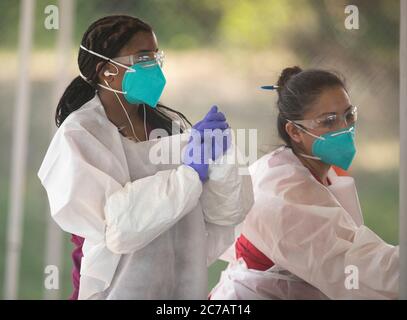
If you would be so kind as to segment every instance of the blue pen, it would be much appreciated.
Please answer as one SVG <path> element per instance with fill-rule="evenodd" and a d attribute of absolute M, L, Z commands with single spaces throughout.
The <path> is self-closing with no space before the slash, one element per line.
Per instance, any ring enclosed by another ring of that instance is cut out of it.
<path fill-rule="evenodd" d="M 276 85 L 268 85 L 266 86 L 261 86 L 261 89 L 270 90 L 275 90 L 279 87 Z"/>

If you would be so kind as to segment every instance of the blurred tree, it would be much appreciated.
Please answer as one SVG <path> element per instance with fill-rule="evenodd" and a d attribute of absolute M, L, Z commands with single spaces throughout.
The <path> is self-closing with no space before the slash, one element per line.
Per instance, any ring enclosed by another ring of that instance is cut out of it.
<path fill-rule="evenodd" d="M 291 39 L 291 43 L 306 60 L 318 54 L 328 48 L 340 54 L 348 55 L 354 62 L 362 66 L 371 63 L 379 63 L 390 67 L 396 72 L 398 68 L 398 60 L 393 58 L 397 56 L 399 36 L 399 0 L 393 0 L 389 1 L 377 0 L 370 1 L 360 0 L 308 0 L 318 24 L 313 34 L 292 35 Z M 360 30 L 347 30 L 344 26 L 344 22 L 346 15 L 344 12 L 345 7 L 350 4 L 355 5 L 359 8 Z"/>
<path fill-rule="evenodd" d="M 291 33 L 306 32 L 311 29 L 314 29 L 316 24 L 313 21 L 314 14 L 310 11 L 308 1 L 300 0 L 293 1 L 267 0 L 259 0 L 255 1 L 245 0 L 233 1 L 231 0 L 221 1 L 224 15 L 220 25 L 219 35 L 219 39 L 231 45 L 253 49 L 264 49 L 281 42 Z M 303 24 L 308 26 L 308 29 L 301 28 L 296 30 L 297 25 L 294 21 L 299 21 Z"/>
<path fill-rule="evenodd" d="M 0 48 L 9 47 L 17 48 L 17 34 L 19 18 L 19 1 L 5 0 L 0 2 L 0 36 L 1 34 Z"/>
<path fill-rule="evenodd" d="M 368 48 L 373 57 L 378 54 L 381 58 L 392 57 L 398 46 L 399 0 L 354 0 L 350 1 L 346 0 L 225 0 L 221 1 L 211 0 L 192 1 L 188 0 L 92 0 L 76 0 L 76 17 L 75 42 L 79 42 L 82 35 L 91 22 L 103 16 L 111 14 L 128 14 L 136 16 L 150 23 L 156 31 L 162 46 L 174 49 L 181 49 L 212 46 L 246 48 L 251 50 L 265 49 L 287 42 L 295 49 L 301 48 L 300 54 L 305 58 L 314 56 L 322 47 L 340 46 L 363 61 L 366 53 L 359 48 Z M 0 32 L 2 36 L 0 48 L 15 48 L 17 44 L 19 9 L 20 1 L 10 0 L 1 0 L 0 5 Z M 44 26 L 44 8 L 50 4 L 57 4 L 58 0 L 36 0 L 35 47 L 53 47 L 57 30 L 47 30 Z M 360 17 L 360 30 L 349 31 L 344 28 L 345 6 L 351 3 L 358 6 Z"/>

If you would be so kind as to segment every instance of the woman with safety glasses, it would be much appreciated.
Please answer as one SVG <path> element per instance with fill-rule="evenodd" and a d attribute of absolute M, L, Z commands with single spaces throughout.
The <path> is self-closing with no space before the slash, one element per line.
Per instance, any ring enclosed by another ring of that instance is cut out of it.
<path fill-rule="evenodd" d="M 211 299 L 394 299 L 398 297 L 399 259 L 399 248 L 386 243 L 364 224 L 354 180 L 348 176 L 338 176 L 333 169 L 334 165 L 347 171 L 356 153 L 354 141 L 357 108 L 352 105 L 343 81 L 335 74 L 322 70 L 302 70 L 298 67 L 284 69 L 276 86 L 268 86 L 267 89 L 278 89 L 278 133 L 286 145 L 260 159 L 249 168 L 253 183 L 255 202 L 242 226 L 242 233 L 232 248 L 235 258 L 229 265 L 211 294 Z"/>
<path fill-rule="evenodd" d="M 214 106 L 203 119 L 192 127 L 191 134 L 181 135 L 187 128 L 186 119 L 182 114 L 158 103 L 166 82 L 161 66 L 164 55 L 158 50 L 156 35 L 148 24 L 136 18 L 128 16 L 109 16 L 93 22 L 83 36 L 78 55 L 79 76 L 74 79 L 61 97 L 56 113 L 57 130 L 38 173 L 39 177 L 47 192 L 52 216 L 62 229 L 72 234 L 72 240 L 75 244 L 73 277 L 74 291 L 71 299 L 203 299 L 207 297 L 207 268 L 234 240 L 234 226 L 242 221 L 252 204 L 252 185 L 249 177 L 239 175 L 237 166 L 223 163 L 221 157 L 235 149 L 228 140 L 230 132 L 225 116 Z M 153 162 L 154 152 L 158 147 L 172 162 Z M 165 151 L 168 146 L 172 148 L 172 156 L 182 158 L 180 163 Z"/>

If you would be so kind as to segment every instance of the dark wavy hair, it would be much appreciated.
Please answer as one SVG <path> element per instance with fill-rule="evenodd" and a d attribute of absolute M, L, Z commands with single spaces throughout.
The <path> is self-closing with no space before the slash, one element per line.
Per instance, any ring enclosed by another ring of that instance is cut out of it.
<path fill-rule="evenodd" d="M 303 71 L 299 66 L 285 68 L 282 72 L 277 82 L 278 88 L 278 99 L 277 103 L 278 111 L 277 123 L 278 133 L 287 146 L 292 147 L 290 138 L 285 128 L 287 120 L 298 120 L 303 119 L 304 114 L 308 111 L 310 106 L 320 95 L 324 89 L 340 86 L 346 90 L 345 81 L 337 74 L 325 70 L 313 69 Z"/>

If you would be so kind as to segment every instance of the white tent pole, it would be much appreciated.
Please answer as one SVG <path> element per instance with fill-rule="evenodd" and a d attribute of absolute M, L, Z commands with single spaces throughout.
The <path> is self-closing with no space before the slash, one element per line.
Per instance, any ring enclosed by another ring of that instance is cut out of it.
<path fill-rule="evenodd" d="M 399 235 L 400 243 L 400 299 L 407 300 L 407 196 L 407 115 L 407 0 L 400 0 L 400 177 L 400 189 L 399 193 L 400 203 L 400 211 L 399 215 L 400 221 Z"/>
<path fill-rule="evenodd" d="M 52 115 L 51 122 L 51 135 L 53 136 L 56 130 L 54 118 L 55 110 L 59 99 L 70 80 L 70 67 L 72 48 L 73 27 L 75 0 L 60 0 L 58 1 L 60 23 L 57 37 L 56 58 L 56 68 L 54 93 L 54 97 L 50 114 Z M 63 233 L 53 220 L 48 211 L 47 220 L 47 228 L 46 247 L 45 266 L 50 265 L 56 265 L 59 271 L 59 279 L 62 280 L 63 262 L 62 256 L 63 250 Z M 48 289 L 44 287 L 44 299 L 57 299 L 61 298 L 60 294 L 60 290 Z"/>
<path fill-rule="evenodd" d="M 28 123 L 30 104 L 30 77 L 29 73 L 30 69 L 30 61 L 33 32 L 33 26 L 35 10 L 35 0 L 23 0 L 20 5 L 19 34 L 19 51 L 18 64 L 19 68 L 16 89 L 16 103 L 14 115 L 11 167 L 10 206 L 8 217 L 6 248 L 5 283 L 4 288 L 4 299 L 16 299 L 18 294 L 20 258 L 23 223 L 24 197 L 25 187 L 27 145 L 29 123 Z"/>

